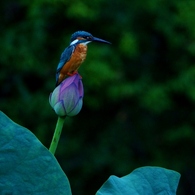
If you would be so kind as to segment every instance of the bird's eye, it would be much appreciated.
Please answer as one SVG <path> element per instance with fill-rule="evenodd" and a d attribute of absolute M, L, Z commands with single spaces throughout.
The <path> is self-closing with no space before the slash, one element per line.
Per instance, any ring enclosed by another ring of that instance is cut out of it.
<path fill-rule="evenodd" d="M 88 36 L 86 36 L 86 39 L 90 39 L 90 37 Z"/>

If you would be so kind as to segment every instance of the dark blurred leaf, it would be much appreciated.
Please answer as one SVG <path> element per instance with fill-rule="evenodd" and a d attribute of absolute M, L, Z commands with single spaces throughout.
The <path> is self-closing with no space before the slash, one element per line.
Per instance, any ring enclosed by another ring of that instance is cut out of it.
<path fill-rule="evenodd" d="M 70 195 L 71 193 L 69 182 L 66 176 L 59 165 L 55 158 L 39 141 L 29 130 L 22 127 L 10 120 L 7 116 L 0 112 L 0 151 L 1 155 L 0 160 L 0 194 L 12 194 L 17 195 L 26 194 L 30 194 L 37 195 L 35 194 L 50 195 L 58 194 L 63 195 Z"/>
<path fill-rule="evenodd" d="M 66 119 L 56 158 L 69 177 L 74 195 L 93 194 L 110 174 L 124 175 L 135 168 L 150 164 L 176 170 L 181 173 L 183 177 L 178 194 L 195 194 L 194 179 L 190 179 L 195 177 L 195 159 L 193 159 L 195 144 L 195 137 L 193 131 L 195 127 L 195 68 L 194 64 L 195 58 L 195 33 L 194 16 L 195 1 L 177 0 L 167 1 L 145 0 L 130 0 L 113 1 L 97 0 L 91 1 L 85 0 L 81 1 L 49 0 L 29 1 L 17 0 L 0 1 L 0 28 L 1 40 L 0 49 L 1 53 L 0 64 L 0 109 L 6 113 L 15 121 L 29 128 L 48 148 L 56 121 L 56 117 L 48 103 L 48 97 L 55 85 L 55 73 L 62 51 L 69 45 L 71 34 L 78 30 L 85 30 L 100 38 L 110 41 L 113 45 L 106 45 L 92 42 L 88 46 L 87 58 L 79 69 L 79 73 L 82 75 L 85 93 L 84 104 L 81 113 L 76 117 Z M 94 183 L 93 178 L 98 178 Z"/>
<path fill-rule="evenodd" d="M 97 195 L 120 195 L 118 194 L 125 195 L 130 195 L 128 194 L 137 195 L 163 195 L 167 194 L 172 195 L 176 194 L 176 191 L 180 177 L 180 174 L 174 171 L 158 167 L 142 167 L 133 171 L 133 172 L 126 176 L 119 178 L 115 176 L 110 176 L 110 177 L 100 189 L 96 194 Z"/>

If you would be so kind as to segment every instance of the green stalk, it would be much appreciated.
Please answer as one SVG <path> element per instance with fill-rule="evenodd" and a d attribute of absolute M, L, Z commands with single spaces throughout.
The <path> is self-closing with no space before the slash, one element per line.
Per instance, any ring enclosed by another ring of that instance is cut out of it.
<path fill-rule="evenodd" d="M 65 117 L 58 117 L 57 123 L 56 126 L 52 140 L 49 150 L 54 156 L 56 149 L 57 148 L 60 137 L 62 130 L 65 119 Z"/>

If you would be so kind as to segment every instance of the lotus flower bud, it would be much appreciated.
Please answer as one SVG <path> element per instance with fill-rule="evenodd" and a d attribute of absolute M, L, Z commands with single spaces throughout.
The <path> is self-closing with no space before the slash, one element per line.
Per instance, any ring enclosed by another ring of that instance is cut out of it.
<path fill-rule="evenodd" d="M 52 108 L 53 108 L 57 115 L 61 117 L 66 116 L 73 116 L 77 115 L 80 111 L 82 107 L 83 101 L 84 91 L 81 77 L 78 73 L 74 75 L 67 78 L 56 87 L 49 97 L 49 102 Z"/>

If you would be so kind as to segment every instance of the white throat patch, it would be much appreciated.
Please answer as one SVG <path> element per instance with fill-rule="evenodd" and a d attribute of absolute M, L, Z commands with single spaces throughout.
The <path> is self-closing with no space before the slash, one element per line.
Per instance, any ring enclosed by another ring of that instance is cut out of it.
<path fill-rule="evenodd" d="M 92 41 L 86 41 L 88 42 L 86 42 L 80 44 L 86 45 Z"/>
<path fill-rule="evenodd" d="M 69 44 L 71 45 L 75 44 L 80 40 L 76 39 Z M 86 42 L 81 43 L 81 44 L 86 45 L 92 41 L 88 41 Z"/>
<path fill-rule="evenodd" d="M 75 44 L 80 40 L 76 39 L 69 44 L 71 45 Z"/>

